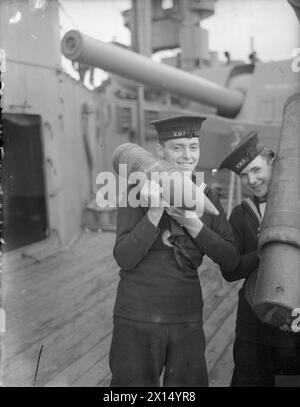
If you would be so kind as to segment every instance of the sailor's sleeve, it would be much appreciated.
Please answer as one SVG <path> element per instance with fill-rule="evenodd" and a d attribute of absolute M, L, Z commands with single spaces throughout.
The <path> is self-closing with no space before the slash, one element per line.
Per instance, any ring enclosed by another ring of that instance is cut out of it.
<path fill-rule="evenodd" d="M 259 267 L 259 258 L 258 249 L 245 254 L 245 222 L 241 208 L 241 206 L 236 206 L 233 210 L 229 220 L 232 228 L 234 237 L 240 253 L 238 262 L 234 270 L 229 271 L 224 269 L 221 270 L 224 277 L 227 281 L 235 281 L 246 278 Z"/>
<path fill-rule="evenodd" d="M 114 258 L 119 266 L 124 270 L 130 270 L 136 266 L 147 253 L 157 238 L 161 230 L 152 223 L 147 215 L 141 208 L 124 207 L 119 207 L 117 215 L 117 230 L 116 239 L 113 251 Z"/>

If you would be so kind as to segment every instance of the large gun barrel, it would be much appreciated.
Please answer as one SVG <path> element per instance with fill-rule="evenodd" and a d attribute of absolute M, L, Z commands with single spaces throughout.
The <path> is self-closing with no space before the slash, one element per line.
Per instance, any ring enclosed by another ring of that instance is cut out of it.
<path fill-rule="evenodd" d="M 300 307 L 300 185 L 299 181 L 300 167 L 300 92 L 288 99 L 285 105 L 280 140 L 276 158 L 274 163 L 269 190 L 266 210 L 263 221 L 259 241 L 259 246 L 261 257 L 255 289 L 255 293 L 253 301 L 253 308 L 261 320 L 276 325 L 287 323 L 293 310 Z"/>
<path fill-rule="evenodd" d="M 83 34 L 75 30 L 71 30 L 65 34 L 61 46 L 63 55 L 72 60 L 79 61 L 91 66 L 98 67 L 107 71 L 150 86 L 161 88 L 168 91 L 216 108 L 221 115 L 232 117 L 236 115 L 240 109 L 243 102 L 244 96 L 241 92 L 221 86 L 212 82 L 196 76 L 187 72 L 167 65 L 162 63 L 157 63 L 146 57 L 118 46 L 106 43 Z"/>

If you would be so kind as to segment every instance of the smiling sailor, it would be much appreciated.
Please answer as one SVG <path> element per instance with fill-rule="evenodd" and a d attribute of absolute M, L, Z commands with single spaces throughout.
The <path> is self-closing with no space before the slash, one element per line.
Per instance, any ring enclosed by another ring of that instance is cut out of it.
<path fill-rule="evenodd" d="M 273 168 L 274 152 L 266 148 L 261 142 L 255 130 L 248 134 L 224 160 L 220 165 L 220 169 L 226 168 L 236 173 L 241 179 L 243 185 L 248 189 L 252 196 L 244 200 L 234 208 L 229 220 L 241 255 L 240 261 L 234 272 L 227 273 L 224 269 L 222 273 L 227 281 L 236 281 L 242 279 L 246 280 L 239 293 L 239 299 L 236 324 L 236 335 L 233 352 L 235 365 L 231 385 L 236 386 L 275 386 L 276 375 L 300 375 L 300 335 L 292 332 L 284 325 L 280 326 L 280 321 L 271 321 L 274 326 L 261 322 L 251 308 L 251 297 L 248 293 L 248 280 L 259 267 L 258 240 L 260 226 L 264 212 Z"/>
<path fill-rule="evenodd" d="M 229 271 L 235 269 L 238 259 L 234 239 L 223 209 L 214 193 L 207 188 L 204 192 L 220 212 L 216 217 L 206 212 L 200 219 L 195 212 L 172 207 L 162 208 L 157 201 L 157 191 L 161 186 L 150 180 L 141 190 L 141 196 L 147 202 L 151 202 L 150 207 L 118 207 L 117 233 L 114 251 L 114 256 L 120 268 L 120 278 L 114 310 L 114 327 L 109 359 L 112 376 L 111 386 L 159 386 L 161 373 L 165 370 L 162 380 L 163 386 L 208 386 L 206 362 L 204 356 L 205 346 L 202 317 L 203 304 L 201 288 L 197 270 L 202 262 L 203 256 L 207 255 L 224 269 Z M 195 116 L 181 116 L 153 122 L 158 134 L 157 156 L 173 164 L 176 169 L 183 170 L 192 178 L 200 157 L 201 127 L 206 118 Z"/>

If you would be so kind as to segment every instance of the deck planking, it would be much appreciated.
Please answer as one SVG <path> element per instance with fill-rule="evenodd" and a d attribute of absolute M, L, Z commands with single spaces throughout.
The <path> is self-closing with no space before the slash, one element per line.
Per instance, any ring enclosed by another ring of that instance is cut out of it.
<path fill-rule="evenodd" d="M 111 254 L 116 235 L 112 232 L 97 233 L 85 232 L 70 248 L 37 261 L 19 261 L 4 269 L 4 305 L 7 316 L 7 331 L 3 339 L 3 359 L 4 385 L 9 386 L 48 386 L 108 386 L 110 381 L 108 358 L 112 329 L 112 314 L 118 280 L 118 267 Z M 232 348 L 237 300 L 238 283 L 224 283 L 217 265 L 206 257 L 199 270 L 204 302 L 204 327 L 206 338 L 206 356 L 211 386 L 229 386 L 232 369 Z M 35 379 L 38 356 L 42 346 L 42 350 L 36 380 Z"/>

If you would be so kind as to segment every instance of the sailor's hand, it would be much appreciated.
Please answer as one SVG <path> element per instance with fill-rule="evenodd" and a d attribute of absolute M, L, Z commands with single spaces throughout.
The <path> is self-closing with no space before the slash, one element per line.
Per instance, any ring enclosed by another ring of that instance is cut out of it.
<path fill-rule="evenodd" d="M 184 209 L 171 206 L 171 207 L 166 208 L 167 213 L 173 218 L 176 220 L 177 218 L 179 224 L 180 223 L 179 221 L 182 220 L 182 222 L 189 222 L 189 220 L 196 219 L 198 219 L 198 217 L 195 211 L 185 210 Z"/>
<path fill-rule="evenodd" d="M 165 209 L 167 210 L 166 211 L 169 215 L 171 217 L 181 226 L 185 228 L 190 234 L 192 237 L 196 237 L 202 229 L 203 225 L 202 221 L 199 218 L 196 212 L 174 207 L 169 207 Z"/>

